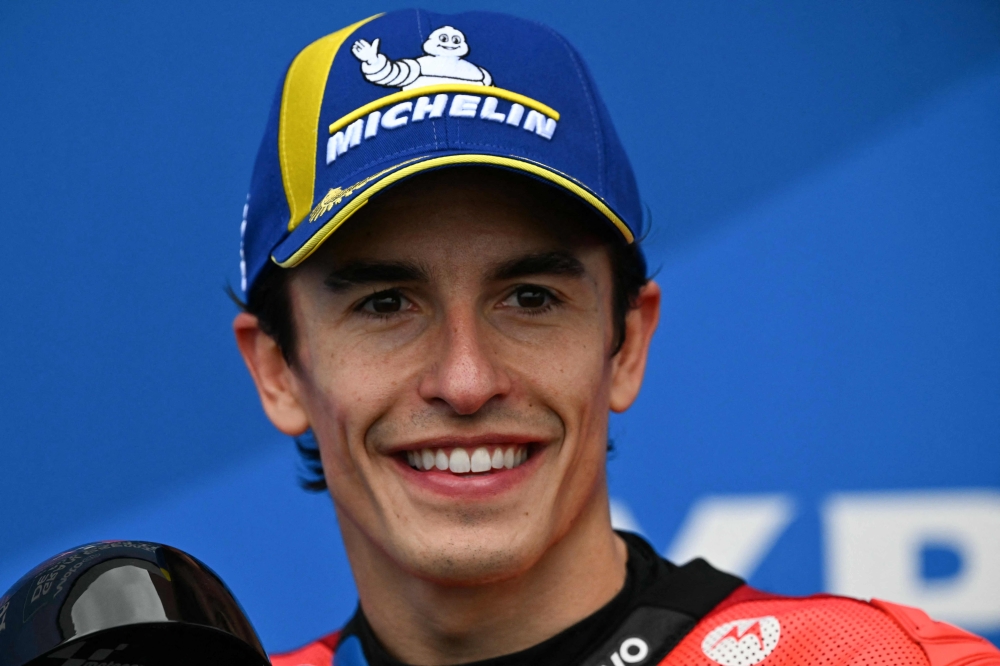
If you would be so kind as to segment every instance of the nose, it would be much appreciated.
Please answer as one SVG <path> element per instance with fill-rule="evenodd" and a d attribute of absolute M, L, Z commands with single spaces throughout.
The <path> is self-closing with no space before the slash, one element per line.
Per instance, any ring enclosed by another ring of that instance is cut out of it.
<path fill-rule="evenodd" d="M 511 383 L 508 375 L 500 366 L 496 351 L 490 344 L 483 326 L 472 311 L 451 315 L 445 320 L 437 346 L 436 356 L 421 381 L 419 390 L 422 398 L 431 403 L 444 403 L 457 415 L 472 415 L 493 399 L 509 394 Z"/>

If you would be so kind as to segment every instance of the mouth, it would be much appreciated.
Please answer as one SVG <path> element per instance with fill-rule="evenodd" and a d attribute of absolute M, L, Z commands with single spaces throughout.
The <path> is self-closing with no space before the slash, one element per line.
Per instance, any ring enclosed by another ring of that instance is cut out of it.
<path fill-rule="evenodd" d="M 404 452 L 406 461 L 412 469 L 422 472 L 428 472 L 435 470 L 442 472 L 447 471 L 455 475 L 478 475 L 515 469 L 527 461 L 530 456 L 530 446 L 526 444 L 519 445 L 438 448 L 424 448 Z"/>

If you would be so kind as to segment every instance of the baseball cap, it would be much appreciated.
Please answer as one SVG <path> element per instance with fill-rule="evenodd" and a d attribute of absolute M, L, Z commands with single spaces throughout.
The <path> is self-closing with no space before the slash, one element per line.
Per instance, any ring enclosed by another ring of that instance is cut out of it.
<path fill-rule="evenodd" d="M 517 172 L 564 190 L 590 206 L 629 243 L 642 234 L 642 210 L 633 171 L 586 65 L 573 47 L 560 35 L 542 24 L 499 13 L 475 12 L 447 15 L 413 9 L 375 15 L 319 39 L 299 52 L 287 69 L 276 94 L 254 169 L 242 226 L 241 267 L 244 292 L 272 265 L 288 268 L 300 264 L 373 196 L 408 178 L 430 170 L 467 165 L 493 167 Z"/>

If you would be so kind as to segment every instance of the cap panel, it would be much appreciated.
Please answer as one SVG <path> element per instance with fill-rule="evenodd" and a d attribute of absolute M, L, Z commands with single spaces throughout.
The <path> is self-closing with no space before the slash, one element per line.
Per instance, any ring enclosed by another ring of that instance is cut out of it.
<path fill-rule="evenodd" d="M 572 52 L 588 89 L 596 116 L 595 121 L 601 129 L 605 188 L 609 203 L 628 220 L 636 236 L 642 238 L 645 232 L 643 225 L 644 219 L 639 192 L 634 172 L 603 99 L 597 92 L 596 84 L 586 63 L 568 42 L 563 41 Z"/>
<path fill-rule="evenodd" d="M 377 15 L 358 22 L 315 41 L 300 52 L 293 61 L 285 77 L 278 133 L 278 149 L 284 188 L 290 209 L 289 230 L 293 229 L 311 209 L 315 177 L 314 155 L 317 147 L 318 125 L 323 96 L 331 66 L 338 50 L 343 43 L 357 28 L 374 19 Z"/>
<path fill-rule="evenodd" d="M 606 149 L 602 129 L 598 121 L 598 114 L 595 106 L 596 90 L 592 77 L 583 64 L 582 58 L 563 36 L 548 26 L 538 24 L 541 29 L 549 33 L 564 48 L 573 67 L 572 74 L 567 71 L 567 76 L 575 75 L 583 91 L 588 119 L 593 132 L 593 138 L 597 162 L 596 167 L 597 175 L 596 186 L 599 191 L 606 194 L 605 179 L 605 165 L 604 154 Z"/>
<path fill-rule="evenodd" d="M 609 204 L 628 220 L 636 236 L 641 239 L 645 234 L 643 210 L 635 175 L 623 146 L 611 121 L 603 100 L 597 97 L 595 101 L 605 134 L 605 151 L 606 179 Z"/>
<path fill-rule="evenodd" d="M 263 138 L 254 164 L 241 233 L 241 244 L 243 284 L 245 293 L 268 264 L 271 251 L 284 237 L 290 212 L 284 190 L 278 156 L 278 121 L 280 113 L 282 85 L 279 85 L 274 96 Z"/>

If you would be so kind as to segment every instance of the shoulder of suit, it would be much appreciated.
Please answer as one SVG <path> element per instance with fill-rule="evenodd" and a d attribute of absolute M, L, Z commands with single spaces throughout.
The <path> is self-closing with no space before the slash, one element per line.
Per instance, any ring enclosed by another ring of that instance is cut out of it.
<path fill-rule="evenodd" d="M 297 649 L 282 653 L 270 655 L 271 666 L 331 666 L 334 652 L 339 636 L 339 632 L 335 632 Z"/>
<path fill-rule="evenodd" d="M 767 659 L 766 666 L 818 663 L 849 666 L 1000 666 L 1000 652 L 988 641 L 949 624 L 934 621 L 918 609 L 876 600 L 870 602 L 829 595 L 787 597 L 769 594 L 744 586 L 737 590 L 702 619 L 688 635 L 660 662 L 661 666 L 751 666 Z"/>

